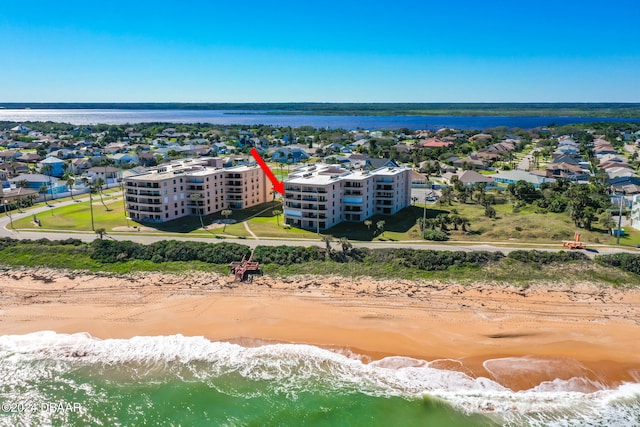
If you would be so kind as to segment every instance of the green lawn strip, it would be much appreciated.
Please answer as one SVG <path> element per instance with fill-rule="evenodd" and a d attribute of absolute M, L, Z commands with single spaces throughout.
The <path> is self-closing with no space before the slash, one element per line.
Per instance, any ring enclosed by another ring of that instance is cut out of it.
<path fill-rule="evenodd" d="M 40 220 L 42 229 L 73 230 L 91 231 L 91 215 L 88 201 L 55 208 L 52 208 L 48 211 L 37 214 L 37 218 Z M 124 210 L 122 205 L 118 203 L 112 203 L 104 205 L 94 199 L 93 206 L 93 212 L 95 228 L 105 228 L 108 232 L 117 227 L 126 227 L 127 223 L 124 214 Z M 31 215 L 15 221 L 13 221 L 15 229 L 34 229 L 33 218 Z"/>

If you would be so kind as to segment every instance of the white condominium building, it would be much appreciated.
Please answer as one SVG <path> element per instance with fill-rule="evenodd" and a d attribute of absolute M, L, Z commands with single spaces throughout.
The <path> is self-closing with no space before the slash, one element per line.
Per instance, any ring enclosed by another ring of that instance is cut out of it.
<path fill-rule="evenodd" d="M 147 173 L 126 178 L 124 182 L 125 188 L 127 216 L 138 222 L 164 222 L 177 219 L 189 215 L 207 215 L 226 209 L 244 209 L 268 201 L 271 185 L 267 185 L 265 175 L 258 166 L 241 166 L 229 168 L 222 168 L 222 158 L 207 158 L 205 159 L 189 159 L 175 162 L 152 169 Z"/>
<path fill-rule="evenodd" d="M 374 215 L 391 215 L 410 205 L 411 189 L 411 170 L 403 167 L 382 168 L 371 171 L 350 171 L 333 165 L 318 164 L 311 166 L 304 166 L 296 169 L 285 181 L 284 207 L 285 223 L 295 227 L 312 230 L 324 230 L 330 228 L 343 221 L 361 222 Z"/>

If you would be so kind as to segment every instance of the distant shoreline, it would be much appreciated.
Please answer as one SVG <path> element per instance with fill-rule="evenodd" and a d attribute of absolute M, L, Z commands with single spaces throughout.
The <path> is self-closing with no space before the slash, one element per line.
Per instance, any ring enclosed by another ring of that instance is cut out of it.
<path fill-rule="evenodd" d="M 60 109 L 79 110 L 83 109 L 116 110 L 171 110 L 194 111 L 224 110 L 236 115 L 249 115 L 259 113 L 272 115 L 369 116 L 468 116 L 472 117 L 489 116 L 521 116 L 544 117 L 562 116 L 569 117 L 630 118 L 640 118 L 640 103 L 72 103 L 0 102 L 0 109 L 38 109 L 51 110 Z"/>

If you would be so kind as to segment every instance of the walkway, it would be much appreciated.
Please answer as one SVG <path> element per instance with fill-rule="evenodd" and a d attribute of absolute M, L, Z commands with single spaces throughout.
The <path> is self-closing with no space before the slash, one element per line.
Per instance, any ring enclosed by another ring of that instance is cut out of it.
<path fill-rule="evenodd" d="M 559 245 L 527 243 L 497 242 L 449 241 L 445 243 L 436 243 L 424 241 L 385 241 L 383 242 L 352 242 L 355 247 L 378 248 L 401 248 L 424 249 L 456 251 L 500 251 L 506 253 L 516 250 L 533 248 L 549 251 L 558 251 L 566 249 Z M 57 240 L 71 237 L 88 242 L 96 240 L 97 234 L 86 231 L 54 230 L 20 231 L 9 229 L 10 218 L 6 215 L 0 215 L 0 237 L 9 237 L 20 239 L 34 240 L 45 238 L 52 240 Z M 146 244 L 166 240 L 195 241 L 212 243 L 221 241 L 207 237 L 189 237 L 179 234 L 146 234 L 142 232 L 131 233 L 125 232 L 108 232 L 107 237 L 114 240 L 127 240 L 139 243 Z M 247 228 L 253 240 L 225 238 L 251 247 L 285 245 L 292 246 L 326 246 L 320 239 L 292 238 L 261 238 Z M 12 213 L 13 220 L 47 212 L 52 208 L 65 206 L 82 201 L 89 201 L 85 198 L 52 203 L 50 207 L 46 206 L 30 209 L 21 213 Z M 593 258 L 597 254 L 624 252 L 640 253 L 638 249 L 623 247 L 614 247 L 603 245 L 588 245 L 591 250 L 584 253 Z"/>

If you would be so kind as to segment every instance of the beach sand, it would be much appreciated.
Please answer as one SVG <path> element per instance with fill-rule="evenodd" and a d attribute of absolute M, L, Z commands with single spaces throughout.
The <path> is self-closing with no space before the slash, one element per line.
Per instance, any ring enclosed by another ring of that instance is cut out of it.
<path fill-rule="evenodd" d="M 145 273 L 117 276 L 30 269 L 0 272 L 0 335 L 52 330 L 61 333 L 87 332 L 101 339 L 153 335 L 203 336 L 213 341 L 229 341 L 246 345 L 274 342 L 304 343 L 341 351 L 348 350 L 372 359 L 397 355 L 435 362 L 432 366 L 490 378 L 514 390 L 530 389 L 545 381 L 578 377 L 612 387 L 626 381 L 640 382 L 640 289 L 624 290 L 593 285 L 540 284 L 525 288 L 496 284 L 459 285 L 427 281 L 352 279 L 333 277 L 294 277 L 284 278 L 256 277 L 252 283 L 235 283 L 232 277 L 201 273 L 176 275 Z"/>

